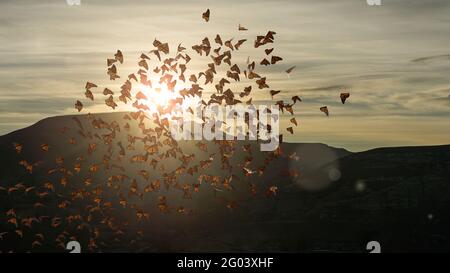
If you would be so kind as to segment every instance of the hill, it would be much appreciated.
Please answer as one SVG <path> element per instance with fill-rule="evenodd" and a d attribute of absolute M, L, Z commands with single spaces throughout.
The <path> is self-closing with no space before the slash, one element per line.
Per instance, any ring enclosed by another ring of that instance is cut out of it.
<path fill-rule="evenodd" d="M 282 143 L 283 156 L 273 160 L 263 175 L 233 182 L 234 191 L 219 192 L 211 187 L 203 186 L 201 191 L 191 198 L 184 198 L 180 193 L 162 189 L 142 198 L 128 197 L 143 207 L 153 206 L 162 194 L 168 199 L 193 209 L 193 213 L 181 216 L 174 213 L 161 213 L 156 209 L 152 210 L 150 220 L 144 223 L 130 221 L 129 225 L 122 228 L 123 238 L 119 240 L 102 226 L 101 222 L 90 221 L 90 227 L 98 228 L 104 238 L 98 245 L 98 251 L 148 251 L 152 252 L 171 251 L 185 251 L 296 252 L 301 251 L 364 252 L 366 242 L 374 240 L 380 241 L 384 252 L 449 251 L 450 225 L 450 146 L 381 148 L 359 153 L 354 153 L 320 144 Z M 108 172 L 99 172 L 92 178 L 100 184 L 86 185 L 87 169 L 68 176 L 68 186 L 56 185 L 54 191 L 45 200 L 47 205 L 42 208 L 34 206 L 40 199 L 6 190 L 21 182 L 28 187 L 41 187 L 44 181 L 56 182 L 62 177 L 48 175 L 48 171 L 55 163 L 55 158 L 62 157 L 66 166 L 75 166 L 79 154 L 85 154 L 88 143 L 99 143 L 96 151 L 86 158 L 86 165 L 102 162 L 104 153 L 101 136 L 89 135 L 92 120 L 112 121 L 121 119 L 124 113 L 97 114 L 92 117 L 78 116 L 85 136 L 78 139 L 77 145 L 69 145 L 67 140 L 80 134 L 79 126 L 71 116 L 54 117 L 43 120 L 31 126 L 0 137 L 0 184 L 5 190 L 0 192 L 1 197 L 0 206 L 3 210 L 1 230 L 9 231 L 8 237 L 0 242 L 0 250 L 27 251 L 33 239 L 34 233 L 27 231 L 21 241 L 9 234 L 14 232 L 4 212 L 13 207 L 18 215 L 40 214 L 59 215 L 57 205 L 69 190 L 84 188 L 91 190 L 105 184 L 109 176 Z M 276 185 L 278 189 L 276 196 L 268 197 L 262 193 L 253 197 L 248 191 L 248 183 L 255 183 L 263 190 L 265 186 Z M 54 248 L 54 241 L 63 230 L 44 230 L 50 239 L 33 251 L 64 251 L 60 248 Z M 38 162 L 32 173 L 28 173 L 17 163 L 25 158 L 31 163 Z M 88 244 L 89 235 L 75 229 L 68 231 L 84 244 Z M 64 218 L 84 209 L 84 203 L 74 201 Z M 230 176 L 216 165 L 216 159 L 208 174 L 226 177 Z M 266 156 L 253 146 L 252 155 L 256 164 Z M 128 219 L 131 215 L 115 207 L 113 217 Z M 222 202 L 229 199 L 237 200 L 237 208 L 229 210 Z M 159 179 L 158 174 L 147 165 L 146 169 L 150 172 L 148 180 Z M 136 169 L 124 162 L 125 169 L 131 177 Z M 12 143 L 20 143 L 24 150 L 18 155 Z M 115 194 L 104 192 L 104 199 L 111 200 L 118 198 Z M 48 153 L 42 153 L 40 145 L 44 143 L 50 146 Z M 135 241 L 135 233 L 142 229 L 147 232 Z M 126 142 L 127 135 L 124 131 L 116 140 Z M 190 142 L 179 142 L 189 151 Z M 243 142 L 235 149 L 240 150 L 243 145 L 256 143 Z M 237 156 L 246 157 L 242 151 Z"/>

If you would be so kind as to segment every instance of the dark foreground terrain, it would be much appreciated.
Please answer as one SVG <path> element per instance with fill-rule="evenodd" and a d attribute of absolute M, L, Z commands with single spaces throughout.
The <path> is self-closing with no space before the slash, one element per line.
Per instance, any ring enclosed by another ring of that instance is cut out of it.
<path fill-rule="evenodd" d="M 242 189 L 247 188 L 248 181 L 233 182 L 236 189 L 220 198 L 221 193 L 203 185 L 199 193 L 189 198 L 162 188 L 136 201 L 145 209 L 151 210 L 149 220 L 137 222 L 130 219 L 135 216 L 113 206 L 113 212 L 103 219 L 99 216 L 88 223 L 90 231 L 82 227 L 72 228 L 64 224 L 52 226 L 52 217 L 66 219 L 72 215 L 82 214 L 86 209 L 84 201 L 73 201 L 65 211 L 59 207 L 65 193 L 70 197 L 69 189 L 83 188 L 92 191 L 108 182 L 108 175 L 98 172 L 92 186 L 84 183 L 87 175 L 84 171 L 71 175 L 67 186 L 62 187 L 57 183 L 61 177 L 48 175 L 48 171 L 58 155 L 64 157 L 66 166 L 73 166 L 78 155 L 86 152 L 86 144 L 92 142 L 94 138 L 79 141 L 77 145 L 68 145 L 68 137 L 76 135 L 77 128 L 71 117 L 57 117 L 44 120 L 30 127 L 0 137 L 0 221 L 0 248 L 1 252 L 52 251 L 65 251 L 64 244 L 72 239 L 79 239 L 84 250 L 90 239 L 92 230 L 100 234 L 95 251 L 110 252 L 220 252 L 228 251 L 249 252 L 366 252 L 366 243 L 374 240 L 380 242 L 383 252 L 433 252 L 450 251 L 450 146 L 382 148 L 359 153 L 354 153 L 320 144 L 282 143 L 284 156 L 271 163 L 263 175 L 251 177 L 252 183 L 260 185 L 277 185 L 278 193 L 270 197 L 260 194 L 254 196 Z M 173 202 L 193 209 L 191 213 L 181 214 L 176 212 L 162 213 L 151 205 L 162 194 Z M 120 228 L 120 240 L 117 234 L 103 228 L 107 217 L 130 218 L 128 225 Z M 26 172 L 19 162 L 24 159 L 32 162 L 43 161 L 34 167 L 33 173 Z M 46 180 L 54 183 L 55 189 L 45 189 L 49 194 L 44 197 L 36 197 L 32 192 L 43 193 Z M 101 146 L 88 159 L 94 162 L 102 162 Z M 235 199 L 237 205 L 231 209 L 218 200 Z M 50 145 L 50 151 L 44 154 L 40 152 L 42 142 Z M 19 223 L 7 222 L 14 216 L 7 213 L 13 208 Z M 23 151 L 18 155 L 12 143 L 23 144 Z M 39 221 L 28 225 L 25 219 L 34 215 Z M 158 175 L 147 165 L 151 180 Z M 105 194 L 104 199 L 116 200 L 117 196 Z M 106 120 L 119 114 L 99 115 Z M 17 187 L 17 183 L 23 183 L 30 191 Z M 226 176 L 227 174 L 217 170 L 209 173 Z M 255 148 L 253 158 L 263 157 Z M 44 239 L 36 238 L 36 233 L 45 235 Z M 65 133 L 61 133 L 62 127 L 68 127 Z M 127 166 L 124 171 L 133 176 Z M 296 175 L 282 175 L 294 171 Z M 192 145 L 187 142 L 179 145 Z"/>

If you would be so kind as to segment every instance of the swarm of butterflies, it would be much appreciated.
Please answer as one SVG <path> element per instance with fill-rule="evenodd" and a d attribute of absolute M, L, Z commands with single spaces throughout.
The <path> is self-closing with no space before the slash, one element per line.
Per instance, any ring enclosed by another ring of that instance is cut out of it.
<path fill-rule="evenodd" d="M 197 74 L 188 74 L 188 66 L 192 58 L 188 49 L 179 44 L 173 56 L 168 43 L 154 39 L 152 51 L 141 54 L 138 63 L 138 71 L 127 76 L 118 92 L 105 87 L 102 92 L 96 84 L 87 81 L 84 96 L 89 100 L 101 99 L 111 109 L 116 109 L 119 103 L 131 105 L 136 111 L 118 113 L 124 121 L 104 120 L 93 114 L 72 117 L 79 131 L 65 141 L 79 151 L 74 164 L 69 165 L 62 156 L 56 156 L 49 165 L 41 162 L 31 163 L 22 158 L 19 163 L 27 173 L 32 174 L 46 166 L 49 179 L 39 184 L 20 183 L 8 188 L 0 187 L 0 192 L 5 192 L 9 195 L 20 193 L 35 201 L 33 207 L 27 214 L 19 208 L 7 208 L 0 212 L 9 230 L 0 231 L 0 243 L 5 240 L 22 240 L 25 236 L 31 244 L 23 247 L 29 251 L 38 251 L 45 246 L 48 251 L 65 251 L 67 241 L 82 241 L 88 251 L 98 251 L 106 244 L 125 242 L 133 244 L 145 235 L 145 228 L 126 230 L 134 224 L 151 221 L 153 212 L 141 202 L 154 194 L 154 208 L 161 213 L 188 215 L 195 213 L 193 209 L 173 204 L 164 193 L 170 190 L 179 191 L 184 199 L 190 199 L 203 188 L 213 189 L 214 194 L 235 190 L 237 183 L 248 184 L 248 192 L 255 196 L 260 193 L 269 198 L 275 197 L 278 193 L 277 185 L 270 185 L 261 190 L 256 180 L 262 175 L 274 159 L 284 156 L 290 159 L 298 159 L 297 154 L 284 155 L 281 149 L 265 153 L 265 158 L 253 158 L 252 151 L 259 147 L 247 142 L 240 143 L 234 140 L 193 141 L 190 148 L 173 139 L 170 133 L 170 113 L 187 98 L 199 98 L 202 106 L 252 104 L 252 92 L 266 92 L 282 112 L 289 112 L 291 126 L 285 129 L 292 134 L 298 123 L 294 115 L 293 106 L 303 100 L 298 96 L 294 96 L 288 101 L 274 99 L 281 91 L 271 89 L 266 78 L 258 71 L 258 67 L 275 65 L 284 59 L 274 54 L 275 31 L 269 31 L 264 35 L 258 35 L 252 44 L 255 50 L 262 49 L 266 57 L 258 61 L 251 61 L 249 56 L 244 67 L 233 62 L 233 54 L 248 43 L 247 39 L 227 40 L 217 35 L 211 40 L 207 37 L 191 47 L 193 54 L 210 59 L 205 70 Z M 159 85 L 166 85 L 169 92 L 176 92 L 177 96 L 165 105 L 157 105 L 157 111 L 151 113 L 147 102 L 148 94 L 137 88 L 145 86 L 152 88 L 152 73 L 157 77 Z M 124 59 L 123 53 L 119 50 L 107 60 L 107 74 L 112 82 L 121 79 L 118 70 Z M 239 206 L 236 200 L 217 197 L 227 209 L 234 210 Z M 241 91 L 233 91 L 232 86 L 244 78 L 250 83 Z M 52 148 L 50 144 L 40 144 L 41 153 L 49 154 Z M 19 143 L 13 143 L 16 153 L 20 155 L 26 147 Z M 84 104 L 78 99 L 74 105 L 78 112 L 83 111 Z M 209 22 L 211 14 L 209 9 L 201 15 L 205 22 Z M 346 92 L 340 95 L 343 105 L 351 94 Z M 114 235 L 114 242 L 107 242 L 102 234 Z M 58 214 L 49 215 L 47 208 L 57 209 Z M 286 175 L 297 178 L 299 173 L 293 170 Z M 215 92 L 209 94 L 204 91 L 209 84 Z M 328 116 L 329 112 L 327 105 L 319 109 Z M 95 154 L 102 162 L 88 161 Z M 249 30 L 239 24 L 238 31 L 243 32 Z M 70 129 L 65 127 L 60 132 L 66 135 Z M 291 67 L 285 71 L 289 75 L 296 67 Z M 219 68 L 224 70 L 223 76 L 219 76 Z M 181 83 L 188 88 L 176 88 Z M 55 182 L 56 174 L 59 181 Z"/>

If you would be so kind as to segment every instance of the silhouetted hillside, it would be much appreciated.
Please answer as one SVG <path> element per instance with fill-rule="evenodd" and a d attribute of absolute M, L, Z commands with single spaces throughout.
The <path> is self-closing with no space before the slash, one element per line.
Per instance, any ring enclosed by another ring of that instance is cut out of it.
<path fill-rule="evenodd" d="M 193 209 L 195 213 L 187 215 L 166 214 L 152 211 L 150 220 L 144 224 L 132 222 L 121 230 L 129 240 L 114 241 L 115 234 L 105 234 L 112 239 L 98 246 L 100 251 L 277 251 L 285 252 L 308 251 L 365 251 L 365 245 L 368 241 L 377 240 L 382 244 L 382 251 L 450 251 L 450 146 L 383 148 L 353 154 L 343 149 L 338 149 L 321 144 L 282 143 L 283 155 L 272 162 L 261 176 L 252 176 L 250 181 L 262 189 L 266 186 L 274 185 L 278 186 L 278 193 L 272 197 L 266 197 L 263 193 L 252 197 L 247 188 L 249 182 L 243 179 L 232 183 L 236 190 L 228 192 L 218 192 L 206 186 L 194 197 L 186 199 L 179 193 L 163 189 L 136 202 L 145 207 L 150 206 L 162 194 L 175 201 Z M 57 209 L 49 206 L 36 208 L 37 199 L 8 189 L 21 182 L 29 186 L 38 186 L 48 180 L 56 183 L 60 177 L 48 174 L 47 170 L 55 164 L 55 158 L 63 157 L 66 166 L 75 166 L 77 156 L 85 154 L 87 145 L 93 142 L 99 143 L 97 149 L 92 155 L 86 157 L 86 167 L 93 162 L 101 164 L 103 155 L 102 136 L 88 135 L 91 121 L 85 116 L 78 116 L 84 129 L 85 136 L 80 139 L 78 126 L 70 116 L 45 119 L 31 126 L 0 137 L 0 185 L 5 189 L 1 192 L 0 210 L 1 229 L 14 234 L 14 228 L 6 222 L 5 211 L 13 207 L 18 214 L 28 214 L 32 211 L 53 215 Z M 67 186 L 54 186 L 59 195 L 47 197 L 46 203 L 57 205 L 66 189 L 82 187 L 88 171 L 84 169 L 69 176 Z M 0 242 L 0 250 L 26 251 L 33 238 L 25 234 L 21 241 L 11 236 Z M 240 150 L 242 145 L 251 143 L 255 165 L 265 157 L 253 142 L 242 142 L 235 148 Z M 123 113 L 93 115 L 91 118 L 107 121 L 122 120 Z M 31 163 L 38 162 L 32 173 L 28 173 L 17 163 L 25 158 Z M 232 198 L 238 200 L 236 209 L 229 209 L 218 201 Z M 65 251 L 51 247 L 54 243 L 54 238 L 46 245 L 36 247 L 35 251 Z M 106 183 L 108 176 L 106 172 L 99 172 L 92 178 L 99 183 Z M 214 165 L 207 173 L 222 176 L 230 175 Z M 144 228 L 148 233 L 136 240 L 132 240 L 137 228 Z M 13 143 L 23 144 L 23 153 L 16 154 Z M 40 145 L 44 143 L 50 146 L 48 153 L 42 153 Z M 77 136 L 78 145 L 70 145 L 67 140 Z M 117 217 L 131 217 L 117 208 Z M 115 140 L 126 142 L 126 132 Z M 84 236 L 82 231 L 76 238 L 85 244 Z M 157 176 L 147 164 L 151 179 Z M 127 171 L 136 170 L 124 162 Z M 118 198 L 113 194 L 105 194 L 105 198 Z M 186 147 L 195 143 L 179 142 Z M 77 210 L 73 203 L 70 210 Z M 79 203 L 81 212 L 83 203 Z M 97 225 L 94 220 L 90 225 Z"/>

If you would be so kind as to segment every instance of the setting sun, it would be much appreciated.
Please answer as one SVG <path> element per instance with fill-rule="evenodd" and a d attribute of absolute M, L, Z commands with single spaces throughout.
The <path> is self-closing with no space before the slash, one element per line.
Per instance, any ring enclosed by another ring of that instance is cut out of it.
<path fill-rule="evenodd" d="M 156 112 L 158 107 L 162 107 L 164 108 L 168 106 L 170 101 L 179 97 L 178 92 L 174 90 L 174 91 L 169 90 L 166 84 L 157 84 L 153 87 L 141 84 L 140 88 L 147 98 L 144 103 L 149 107 L 151 112 Z"/>

